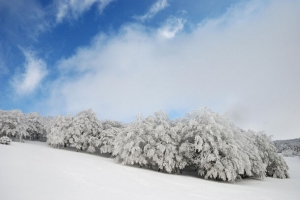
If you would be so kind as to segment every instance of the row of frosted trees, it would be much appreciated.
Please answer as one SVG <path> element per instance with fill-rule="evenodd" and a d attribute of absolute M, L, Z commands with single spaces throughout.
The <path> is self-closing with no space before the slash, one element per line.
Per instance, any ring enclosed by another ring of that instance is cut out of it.
<path fill-rule="evenodd" d="M 131 123 L 126 125 L 113 121 L 99 121 L 92 110 L 83 111 L 74 116 L 58 116 L 44 123 L 44 129 L 47 134 L 47 143 L 55 147 L 73 147 L 78 150 L 91 152 L 110 153 L 115 160 L 123 164 L 151 168 L 160 171 L 165 171 L 169 173 L 180 173 L 187 170 L 195 170 L 201 177 L 226 181 L 233 181 L 240 178 L 252 177 L 261 178 L 268 176 L 280 178 L 288 178 L 288 167 L 282 157 L 276 153 L 276 149 L 270 137 L 263 132 L 245 131 L 235 126 L 222 116 L 206 108 L 187 113 L 183 118 L 174 120 L 169 119 L 168 115 L 161 111 L 154 113 L 154 115 L 144 118 L 140 115 Z"/>
<path fill-rule="evenodd" d="M 231 124 L 228 120 L 206 108 L 186 114 L 184 118 L 176 120 L 170 120 L 166 114 L 160 111 L 151 116 L 144 118 L 138 116 L 136 120 L 124 128 L 117 136 L 114 143 L 114 150 L 113 154 L 117 160 L 124 164 L 146 166 L 160 170 L 164 170 L 169 173 L 178 173 L 183 170 L 192 168 L 196 170 L 199 176 L 226 181 L 233 181 L 239 178 L 250 177 L 262 178 L 268 176 L 283 178 L 288 178 L 288 168 L 282 157 L 276 153 L 276 149 L 270 138 L 263 132 L 257 133 L 250 131 L 245 131 Z"/>
<path fill-rule="evenodd" d="M 23 141 L 24 137 L 25 139 L 38 140 L 46 140 L 46 131 L 45 129 L 46 125 L 53 119 L 50 117 L 45 117 L 41 116 L 37 113 L 33 113 L 25 114 L 20 111 L 21 110 L 16 110 L 6 111 L 0 110 L 0 136 L 7 136 L 14 140 L 16 140 Z"/>
<path fill-rule="evenodd" d="M 274 141 L 275 147 L 276 147 L 278 152 L 282 153 L 282 154 L 287 156 L 300 155 L 300 138 L 296 138 L 298 139 L 282 140 L 280 140 Z"/>
<path fill-rule="evenodd" d="M 70 115 L 68 116 L 58 116 L 51 121 L 46 127 L 48 140 L 46 142 L 54 147 L 73 147 L 80 151 L 86 150 L 87 152 L 94 153 L 98 148 L 101 153 L 112 153 L 114 146 L 114 141 L 118 133 L 122 130 L 123 126 L 121 123 L 113 121 L 99 121 L 96 116 L 94 112 L 90 109 L 90 110 L 80 112 L 74 117 Z"/>

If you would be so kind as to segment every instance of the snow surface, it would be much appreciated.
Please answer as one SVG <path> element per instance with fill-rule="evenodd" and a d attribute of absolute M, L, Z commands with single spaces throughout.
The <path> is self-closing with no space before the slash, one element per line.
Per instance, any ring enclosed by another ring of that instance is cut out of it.
<path fill-rule="evenodd" d="M 9 145 L 0 145 L 0 200 L 65 200 L 122 199 L 141 199 L 145 200 L 150 199 L 198 199 L 205 200 L 216 199 L 269 200 L 296 200 L 300 199 L 300 157 L 285 158 L 289 167 L 290 179 L 281 179 L 267 178 L 263 180 L 250 179 L 246 179 L 232 183 L 221 182 L 202 179 L 190 174 L 179 175 L 169 174 L 154 171 L 130 166 L 126 166 L 116 163 L 112 159 L 101 156 L 78 152 L 71 150 L 56 149 L 49 146 L 46 143 L 27 141 L 24 143 L 13 142 Z"/>

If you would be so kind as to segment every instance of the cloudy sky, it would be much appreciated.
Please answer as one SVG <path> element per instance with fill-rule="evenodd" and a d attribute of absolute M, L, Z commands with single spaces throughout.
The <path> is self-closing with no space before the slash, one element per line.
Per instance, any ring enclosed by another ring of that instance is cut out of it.
<path fill-rule="evenodd" d="M 132 121 L 139 112 L 146 116 L 158 110 L 166 111 L 171 118 L 183 117 L 186 112 L 206 106 L 226 116 L 237 125 L 245 129 L 262 130 L 276 139 L 300 138 L 300 0 L 225 0 L 221 1 L 205 0 L 46 0 L 0 0 L 0 110 L 20 109 L 24 112 L 38 112 L 43 115 L 74 114 L 85 109 L 92 108 L 100 119 L 111 119 L 126 122 Z"/>

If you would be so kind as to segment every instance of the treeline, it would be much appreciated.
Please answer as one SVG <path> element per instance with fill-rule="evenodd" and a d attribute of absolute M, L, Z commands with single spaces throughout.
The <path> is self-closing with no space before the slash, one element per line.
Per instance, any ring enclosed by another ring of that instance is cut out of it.
<path fill-rule="evenodd" d="M 276 152 L 276 148 L 271 140 L 272 139 L 263 132 L 245 131 L 235 126 L 222 116 L 206 108 L 203 108 L 186 114 L 183 118 L 174 120 L 169 119 L 168 115 L 161 111 L 155 112 L 153 116 L 149 116 L 145 118 L 140 115 L 130 124 L 123 124 L 119 122 L 111 121 L 99 121 L 92 110 L 83 111 L 74 116 L 58 116 L 52 119 L 42 120 L 43 129 L 46 133 L 47 137 L 47 143 L 54 147 L 73 147 L 79 150 L 94 153 L 97 149 L 102 153 L 110 153 L 115 160 L 123 164 L 151 168 L 160 171 L 165 171 L 169 173 L 180 173 L 185 170 L 195 170 L 198 174 L 201 177 L 226 181 L 234 181 L 237 179 L 249 177 L 263 178 L 266 176 L 281 178 L 288 178 L 288 167 L 282 157 Z M 26 130 L 23 128 L 13 133 L 23 135 L 18 132 Z M 5 129 L 4 133 L 11 133 Z M 32 123 L 32 121 L 27 120 L 28 123 Z M 30 131 L 25 131 L 30 135 Z M 1 134 L 3 133 L 1 125 Z"/>
<path fill-rule="evenodd" d="M 300 155 L 300 138 L 296 138 L 298 139 L 282 140 L 278 140 L 274 141 L 275 146 L 277 149 L 278 153 L 282 153 L 282 155 L 290 157 L 291 156 L 293 156 Z"/>
<path fill-rule="evenodd" d="M 108 153 L 112 154 L 114 147 L 114 141 L 118 134 L 125 127 L 120 122 L 112 121 L 99 121 L 96 116 L 94 112 L 90 109 L 90 110 L 80 112 L 74 117 L 70 115 L 66 116 L 58 116 L 53 119 L 50 123 L 46 125 L 47 137 L 47 143 L 54 147 L 67 147 L 67 146 L 76 148 L 77 150 L 86 151 L 92 153 L 96 152 L 97 147 L 101 153 Z"/>
<path fill-rule="evenodd" d="M 37 113 L 33 113 L 25 114 L 20 111 L 21 110 L 16 110 L 6 111 L 0 110 L 0 136 L 7 136 L 11 138 L 13 140 L 18 140 L 22 142 L 24 138 L 25 139 L 38 140 L 42 140 L 46 141 L 47 137 L 47 133 L 45 128 L 48 123 L 54 118 L 50 117 L 45 117 L 41 116 Z"/>

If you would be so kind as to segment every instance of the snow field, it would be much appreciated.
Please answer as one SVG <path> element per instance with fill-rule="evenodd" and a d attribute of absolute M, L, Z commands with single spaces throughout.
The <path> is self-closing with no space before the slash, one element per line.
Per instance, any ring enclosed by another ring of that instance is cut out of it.
<path fill-rule="evenodd" d="M 300 161 L 299 157 L 284 158 L 290 168 L 289 171 L 291 178 L 287 179 L 265 178 L 264 180 L 246 179 L 232 183 L 221 182 L 210 180 L 201 179 L 195 176 L 168 174 L 130 166 L 124 166 L 117 163 L 112 159 L 86 153 L 77 152 L 70 150 L 55 149 L 49 146 L 46 143 L 27 141 L 24 143 L 13 142 L 9 145 L 0 145 L 0 200 L 31 200 L 35 199 L 46 200 L 55 200 L 110 199 L 199 199 L 203 200 L 208 199 L 241 199 L 246 200 L 250 199 L 275 200 L 294 200 L 299 199 L 300 193 Z"/>

